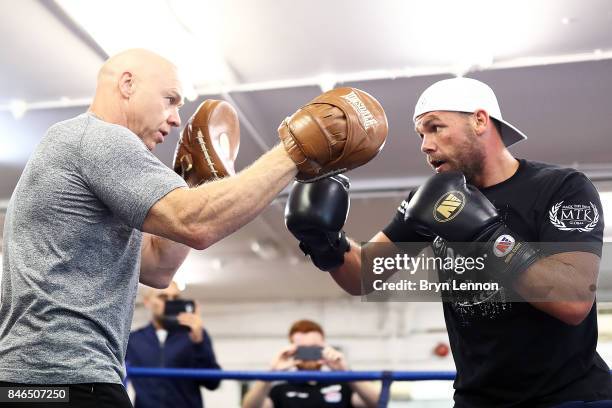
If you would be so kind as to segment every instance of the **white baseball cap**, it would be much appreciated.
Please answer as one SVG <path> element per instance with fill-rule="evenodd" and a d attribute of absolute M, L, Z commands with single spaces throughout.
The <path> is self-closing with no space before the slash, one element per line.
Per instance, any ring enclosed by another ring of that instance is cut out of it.
<path fill-rule="evenodd" d="M 425 113 L 433 111 L 453 111 L 470 113 L 480 109 L 486 110 L 489 116 L 501 122 L 501 138 L 505 145 L 509 146 L 522 140 L 527 139 L 526 135 L 514 126 L 503 120 L 497 99 L 492 89 L 486 83 L 470 78 L 459 77 L 439 81 L 428 87 L 421 95 L 416 104 L 413 119 L 415 123 L 417 117 Z"/>

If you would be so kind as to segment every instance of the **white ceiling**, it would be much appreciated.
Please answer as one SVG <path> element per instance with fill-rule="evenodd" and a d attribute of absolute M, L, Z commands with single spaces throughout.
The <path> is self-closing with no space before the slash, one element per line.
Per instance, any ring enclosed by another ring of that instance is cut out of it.
<path fill-rule="evenodd" d="M 240 110 L 242 139 L 237 168 L 244 168 L 277 142 L 276 127 L 283 118 L 321 92 L 320 83 L 356 86 L 378 98 L 387 112 L 390 126 L 389 139 L 382 153 L 366 166 L 349 173 L 355 192 L 346 231 L 357 239 L 366 240 L 385 225 L 408 188 L 419 184 L 430 172 L 423 159 L 410 117 L 416 98 L 431 82 L 475 67 L 466 75 L 489 82 L 499 97 L 504 116 L 531 137 L 512 149 L 517 156 L 579 167 L 606 189 L 612 177 L 612 102 L 612 2 L 605 0 L 468 1 L 348 0 L 298 2 L 233 0 L 220 2 L 176 0 L 39 1 L 27 0 L 0 3 L 0 168 L 0 202 L 8 199 L 32 150 L 50 124 L 82 112 L 93 94 L 97 69 L 108 54 L 123 48 L 142 46 L 152 48 L 192 68 L 191 79 L 200 96 L 181 110 L 184 122 L 204 98 L 227 99 Z M 295 244 L 282 225 L 282 198 L 251 224 L 233 236 L 189 258 L 192 269 L 203 269 L 190 276 L 197 290 L 211 298 L 256 298 L 333 297 L 342 295 L 326 276 L 303 262 Z M 275 260 L 261 261 L 249 247 L 255 241 L 276 249 Z M 162 161 L 170 165 L 178 131 L 155 152 Z M 206 61 L 223 64 L 225 72 L 213 81 L 206 73 Z M 16 119 L 10 109 L 18 106 L 29 108 L 21 119 Z"/>

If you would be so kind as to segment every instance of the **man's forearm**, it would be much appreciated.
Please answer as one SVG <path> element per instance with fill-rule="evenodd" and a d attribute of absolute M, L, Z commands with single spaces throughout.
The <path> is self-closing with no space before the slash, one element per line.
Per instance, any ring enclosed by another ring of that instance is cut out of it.
<path fill-rule="evenodd" d="M 184 244 L 178 243 L 162 237 L 152 235 L 152 243 L 157 255 L 158 263 L 158 267 L 163 269 L 176 271 L 182 264 L 189 253 L 190 248 Z"/>
<path fill-rule="evenodd" d="M 382 273 L 378 274 L 374 274 L 373 265 L 375 258 L 388 257 L 393 257 L 397 254 L 398 248 L 380 232 L 369 242 L 362 246 L 350 239 L 351 250 L 344 255 L 344 263 L 340 266 L 330 271 L 330 274 L 337 284 L 348 293 L 355 296 L 368 294 L 374 290 L 374 281 L 379 280 L 386 281 L 397 272 L 394 270 L 386 270 Z M 410 253 L 411 256 L 417 256 L 419 252 Z M 415 247 L 412 251 L 417 251 Z M 422 249 L 418 248 L 418 252 Z"/>
<path fill-rule="evenodd" d="M 373 408 L 378 405 L 379 395 L 380 394 L 376 387 L 372 383 L 365 381 L 357 381 L 355 382 L 351 382 L 350 385 L 353 391 L 358 394 L 358 395 L 363 402 L 367 408 Z"/>
<path fill-rule="evenodd" d="M 272 383 L 260 381 L 255 381 L 249 390 L 246 394 L 243 400 L 242 408 L 261 408 L 263 405 L 272 387 Z"/>
<path fill-rule="evenodd" d="M 188 222 L 201 226 L 206 235 L 205 246 L 209 246 L 227 236 L 252 220 L 270 203 L 295 176 L 297 172 L 295 165 L 289 157 L 283 147 L 279 145 L 263 156 L 252 165 L 235 176 L 214 182 L 204 184 L 192 192 L 193 201 L 187 204 L 187 214 Z"/>
<path fill-rule="evenodd" d="M 165 238 L 149 234 L 145 234 L 143 241 L 140 276 L 140 283 L 150 286 L 160 288 L 168 286 L 177 270 L 182 264 L 189 252 L 190 248 L 186 245 L 169 240 Z"/>
<path fill-rule="evenodd" d="M 339 286 L 348 293 L 354 296 L 361 295 L 361 248 L 359 244 L 351 240 L 348 240 L 351 246 L 350 250 L 344 254 L 344 263 L 340 266 L 330 271 L 330 275 Z"/>
<path fill-rule="evenodd" d="M 597 255 L 583 254 L 577 259 L 569 254 L 558 254 L 541 259 L 520 275 L 514 286 L 515 290 L 535 307 L 569 324 L 577 324 L 582 321 L 590 309 L 594 301 L 599 263 Z"/>

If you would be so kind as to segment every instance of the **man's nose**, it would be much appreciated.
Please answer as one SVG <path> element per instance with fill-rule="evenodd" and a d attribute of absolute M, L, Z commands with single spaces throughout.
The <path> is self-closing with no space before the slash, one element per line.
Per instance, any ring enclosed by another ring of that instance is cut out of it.
<path fill-rule="evenodd" d="M 425 134 L 422 139 L 421 147 L 421 151 L 426 154 L 429 154 L 436 151 L 437 147 L 433 141 L 431 137 L 426 136 Z"/>
<path fill-rule="evenodd" d="M 168 123 L 172 126 L 176 127 L 180 127 L 181 123 L 181 120 L 179 115 L 178 110 L 176 110 L 172 112 L 168 119 Z"/>

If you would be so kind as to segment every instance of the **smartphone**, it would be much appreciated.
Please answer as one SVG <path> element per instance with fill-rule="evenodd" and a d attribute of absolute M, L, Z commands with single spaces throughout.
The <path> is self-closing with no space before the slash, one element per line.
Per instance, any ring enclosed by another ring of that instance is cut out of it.
<path fill-rule="evenodd" d="M 179 299 L 175 300 L 168 300 L 165 302 L 164 315 L 177 315 L 184 312 L 191 313 L 195 313 L 195 302 L 192 300 Z"/>
<path fill-rule="evenodd" d="M 169 331 L 176 330 L 184 331 L 188 331 L 191 329 L 187 326 L 180 325 L 177 319 L 177 315 L 184 312 L 189 313 L 195 313 L 195 302 L 192 300 L 177 299 L 179 300 L 169 300 L 165 302 L 164 310 L 164 314 L 162 319 L 162 323 L 165 329 Z"/>
<path fill-rule="evenodd" d="M 317 361 L 322 359 L 322 353 L 323 347 L 317 346 L 298 346 L 295 353 L 294 357 L 296 360 L 309 361 Z"/>

